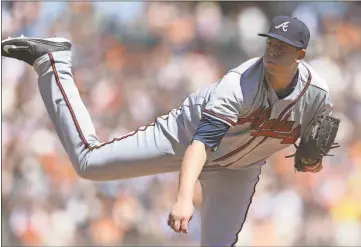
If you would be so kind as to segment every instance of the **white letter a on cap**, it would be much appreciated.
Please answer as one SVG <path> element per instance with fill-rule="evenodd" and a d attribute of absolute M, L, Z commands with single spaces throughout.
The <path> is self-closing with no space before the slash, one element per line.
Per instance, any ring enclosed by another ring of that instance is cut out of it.
<path fill-rule="evenodd" d="M 277 26 L 275 26 L 276 29 L 280 29 L 278 28 L 282 27 L 282 29 L 285 33 L 287 31 L 288 25 L 290 22 L 285 22 Z"/>

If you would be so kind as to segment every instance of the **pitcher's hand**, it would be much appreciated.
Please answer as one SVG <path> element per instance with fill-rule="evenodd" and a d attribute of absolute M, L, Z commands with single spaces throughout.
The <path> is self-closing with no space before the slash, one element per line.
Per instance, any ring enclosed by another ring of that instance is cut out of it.
<path fill-rule="evenodd" d="M 188 224 L 190 221 L 192 217 L 194 210 L 194 208 L 192 200 L 177 200 L 177 201 L 174 205 L 168 219 L 168 224 L 175 232 L 179 232 L 188 233 Z"/>

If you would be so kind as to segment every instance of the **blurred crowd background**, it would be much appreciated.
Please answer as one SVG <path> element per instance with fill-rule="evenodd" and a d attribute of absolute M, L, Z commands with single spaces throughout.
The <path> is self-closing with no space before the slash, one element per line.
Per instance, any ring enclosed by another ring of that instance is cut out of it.
<path fill-rule="evenodd" d="M 293 147 L 274 155 L 263 170 L 247 220 L 239 237 L 238 246 L 298 246 L 302 245 L 361 246 L 361 2 L 64 2 L 24 2 L 2 2 L 2 37 L 22 35 L 39 37 L 60 36 L 73 41 L 73 73 L 82 97 L 90 112 L 101 140 L 106 140 L 129 132 L 152 121 L 156 117 L 180 105 L 188 94 L 215 81 L 230 69 L 255 56 L 262 56 L 265 40 L 256 34 L 268 30 L 270 18 L 280 14 L 296 16 L 307 24 L 311 32 L 311 40 L 306 59 L 324 78 L 328 84 L 335 107 L 335 115 L 343 119 L 337 139 L 342 146 L 333 152 L 337 156 L 325 158 L 323 171 L 317 174 L 303 174 L 294 172 L 292 159 L 283 158 L 294 151 Z M 171 245 L 175 246 L 198 245 L 200 238 L 200 218 L 197 208 L 189 235 L 177 235 L 168 228 L 166 221 L 176 195 L 177 175 L 173 173 L 105 183 L 82 180 L 76 176 L 48 117 L 37 87 L 37 76 L 31 67 L 17 60 L 2 58 L 2 241 L 4 246 L 14 245 L 67 246 Z"/>

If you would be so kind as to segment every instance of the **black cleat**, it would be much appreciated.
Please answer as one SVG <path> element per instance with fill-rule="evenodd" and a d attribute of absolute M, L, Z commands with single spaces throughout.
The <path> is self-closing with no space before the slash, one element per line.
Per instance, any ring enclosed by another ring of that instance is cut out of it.
<path fill-rule="evenodd" d="M 14 58 L 25 62 L 32 66 L 37 59 L 49 52 L 61 51 L 65 51 L 70 50 L 72 45 L 70 41 L 66 39 L 62 38 L 48 38 L 44 39 L 38 38 L 33 38 L 21 36 L 16 38 L 10 38 L 6 39 L 1 42 L 1 55 L 7 57 Z"/>

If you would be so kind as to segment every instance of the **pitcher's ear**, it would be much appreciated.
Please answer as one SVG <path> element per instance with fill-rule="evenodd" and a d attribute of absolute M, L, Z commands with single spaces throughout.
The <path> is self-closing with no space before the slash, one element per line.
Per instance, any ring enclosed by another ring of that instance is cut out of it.
<path fill-rule="evenodd" d="M 297 58 L 296 59 L 296 63 L 299 63 L 305 58 L 306 54 L 306 50 L 304 49 L 300 49 L 298 52 Z"/>

